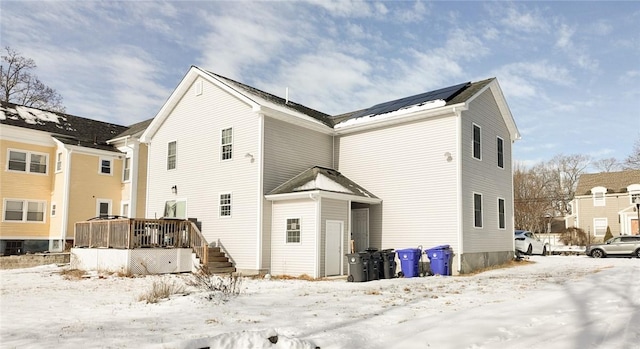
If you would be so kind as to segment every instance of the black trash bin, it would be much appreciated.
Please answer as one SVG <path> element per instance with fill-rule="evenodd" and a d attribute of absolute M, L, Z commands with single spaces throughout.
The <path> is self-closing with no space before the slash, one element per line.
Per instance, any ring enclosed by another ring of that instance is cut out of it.
<path fill-rule="evenodd" d="M 395 256 L 396 258 L 396 252 L 392 249 L 386 249 L 381 251 L 383 262 L 383 273 L 380 275 L 385 279 L 390 279 L 395 277 L 396 265 Z"/>
<path fill-rule="evenodd" d="M 369 281 L 374 280 L 378 280 L 383 277 L 383 262 L 381 253 L 375 248 L 369 248 L 365 250 L 369 255 L 369 262 L 368 277 Z"/>
<path fill-rule="evenodd" d="M 363 252 L 356 253 L 348 254 L 346 256 L 348 260 L 349 266 L 349 273 L 347 281 L 352 282 L 364 282 L 368 281 L 368 266 L 370 257 L 369 253 Z"/>

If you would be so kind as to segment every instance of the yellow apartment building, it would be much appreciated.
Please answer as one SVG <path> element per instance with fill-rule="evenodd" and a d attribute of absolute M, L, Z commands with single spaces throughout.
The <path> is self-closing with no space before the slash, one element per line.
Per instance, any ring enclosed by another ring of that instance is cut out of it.
<path fill-rule="evenodd" d="M 0 107 L 0 210 L 2 217 L 0 224 L 0 255 L 6 255 L 48 251 L 55 252 L 64 250 L 74 239 L 74 222 L 96 217 L 136 215 L 138 210 L 143 210 L 146 185 L 146 145 L 140 146 L 136 136 L 145 123 L 137 124 L 132 128 L 70 115 L 1 102 Z M 139 181 L 141 172 L 145 177 Z"/>

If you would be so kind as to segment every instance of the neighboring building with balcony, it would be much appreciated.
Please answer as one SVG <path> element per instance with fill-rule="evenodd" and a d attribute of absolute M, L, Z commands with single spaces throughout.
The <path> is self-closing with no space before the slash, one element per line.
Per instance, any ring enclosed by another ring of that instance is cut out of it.
<path fill-rule="evenodd" d="M 73 239 L 75 222 L 98 216 L 115 215 L 128 216 L 132 209 L 144 209 L 145 172 L 141 178 L 137 170 L 143 160 L 142 167 L 146 168 L 146 145 L 138 146 L 136 135 L 141 130 L 66 114 L 53 112 L 2 102 L 0 108 L 0 211 L 2 215 L 0 222 L 0 255 L 48 251 L 62 251 L 67 243 Z M 136 157 L 142 152 L 143 156 Z"/>
<path fill-rule="evenodd" d="M 609 226 L 612 235 L 638 235 L 638 214 L 635 200 L 640 200 L 640 170 L 629 170 L 618 172 L 608 172 L 580 175 L 574 198 L 572 203 L 574 226 L 582 229 L 586 232 L 598 238 L 603 238 Z"/>

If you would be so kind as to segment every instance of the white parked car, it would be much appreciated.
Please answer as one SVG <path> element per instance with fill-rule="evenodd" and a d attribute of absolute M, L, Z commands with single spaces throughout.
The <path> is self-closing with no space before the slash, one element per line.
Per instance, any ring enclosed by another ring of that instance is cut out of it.
<path fill-rule="evenodd" d="M 541 241 L 531 232 L 524 230 L 515 230 L 514 236 L 515 240 L 515 250 L 528 255 L 536 254 L 546 256 L 548 250 L 547 245 Z"/>

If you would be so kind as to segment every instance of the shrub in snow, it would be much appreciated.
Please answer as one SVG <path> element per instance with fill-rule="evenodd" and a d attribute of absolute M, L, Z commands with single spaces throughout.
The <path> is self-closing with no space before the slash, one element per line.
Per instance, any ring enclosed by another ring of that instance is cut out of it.
<path fill-rule="evenodd" d="M 206 298 L 209 300 L 217 300 L 225 302 L 231 298 L 239 295 L 242 288 L 242 277 L 238 274 L 231 273 L 224 275 L 213 274 L 206 266 L 200 266 L 198 271 L 192 274 L 190 279 L 186 284 L 207 292 Z"/>
<path fill-rule="evenodd" d="M 154 281 L 151 287 L 151 289 L 140 295 L 138 298 L 139 301 L 145 301 L 148 303 L 156 303 L 162 299 L 168 299 L 171 295 L 178 294 L 183 294 L 185 290 L 184 286 L 178 284 L 174 281 L 170 281 L 165 279 L 161 279 L 163 280 Z"/>
<path fill-rule="evenodd" d="M 613 238 L 613 236 L 611 232 L 611 230 L 609 226 L 607 226 L 606 232 L 604 237 L 603 240 L 606 241 L 612 238 Z"/>
<path fill-rule="evenodd" d="M 590 243 L 592 239 L 587 235 L 583 229 L 574 227 L 571 227 L 564 230 L 561 234 L 559 241 L 566 245 L 573 245 L 584 246 Z"/>

